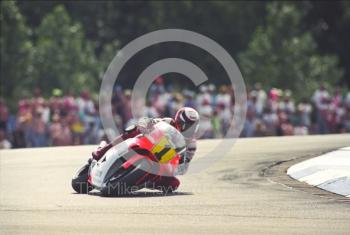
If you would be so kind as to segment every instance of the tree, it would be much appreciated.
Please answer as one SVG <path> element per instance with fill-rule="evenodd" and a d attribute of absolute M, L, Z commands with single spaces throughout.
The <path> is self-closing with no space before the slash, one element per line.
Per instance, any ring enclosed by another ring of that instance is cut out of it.
<path fill-rule="evenodd" d="M 30 40 L 30 30 L 26 27 L 24 19 L 20 13 L 14 1 L 1 1 L 1 10 L 0 14 L 1 28 L 0 42 L 1 54 L 1 77 L 0 88 L 1 96 L 3 96 L 10 101 L 15 100 L 9 98 L 18 98 L 27 94 L 24 92 L 23 87 L 32 82 L 30 74 L 32 69 L 31 62 L 33 46 Z M 10 103 L 12 107 L 14 104 Z"/>
<path fill-rule="evenodd" d="M 246 49 L 248 40 L 255 28 L 263 19 L 265 12 L 265 2 L 249 2 L 239 1 L 235 2 L 219 1 L 192 1 L 168 1 L 164 2 L 158 1 L 92 1 L 88 3 L 80 1 L 40 1 L 30 2 L 19 0 L 18 4 L 23 13 L 27 17 L 29 25 L 34 28 L 38 27 L 46 12 L 50 12 L 55 7 L 62 4 L 73 20 L 82 24 L 87 40 L 94 42 L 96 57 L 100 56 L 110 44 L 117 40 L 121 47 L 143 34 L 156 30 L 168 28 L 178 28 L 190 30 L 203 34 L 215 40 L 227 50 L 234 57 L 242 50 Z M 171 46 L 158 45 L 135 59 L 132 68 L 126 68 L 121 80 L 130 85 L 130 78 L 137 76 L 136 71 L 140 71 L 153 62 L 161 58 L 172 56 L 179 56 L 185 59 L 189 59 L 205 70 L 209 77 L 214 77 L 217 83 L 227 82 L 227 76 L 225 72 L 214 58 L 206 54 L 196 47 L 172 43 Z"/>
<path fill-rule="evenodd" d="M 344 79 L 341 84 L 347 83 L 350 88 L 350 57 L 348 56 L 350 52 L 350 44 L 348 43 L 350 40 L 350 1 L 300 1 L 295 3 L 298 8 L 303 9 L 307 9 L 307 13 L 303 20 L 303 28 L 310 31 L 318 45 L 318 51 L 321 55 L 335 54 L 339 57 L 339 65 L 344 69 L 345 73 Z"/>
<path fill-rule="evenodd" d="M 239 64 L 243 72 L 244 78 L 251 82 L 260 82 L 267 87 L 274 86 L 292 90 L 299 94 L 309 95 L 318 85 L 321 81 L 333 85 L 342 78 L 343 74 L 342 70 L 338 68 L 338 57 L 329 55 L 322 56 L 317 53 L 317 45 L 310 32 L 301 31 L 301 25 L 304 13 L 288 2 L 272 2 L 267 5 L 267 10 L 266 25 L 262 25 L 257 28 L 248 46 L 248 50 L 240 54 L 239 59 Z"/>
<path fill-rule="evenodd" d="M 99 73 L 98 72 L 97 61 L 94 52 L 94 47 L 90 42 L 86 40 L 82 27 L 79 23 L 73 22 L 62 5 L 58 5 L 53 10 L 44 17 L 36 32 L 36 38 L 34 56 L 33 60 L 34 68 L 33 76 L 38 85 L 47 95 L 55 88 L 59 88 L 65 91 L 71 90 L 76 91 L 83 89 L 96 90 Z"/>

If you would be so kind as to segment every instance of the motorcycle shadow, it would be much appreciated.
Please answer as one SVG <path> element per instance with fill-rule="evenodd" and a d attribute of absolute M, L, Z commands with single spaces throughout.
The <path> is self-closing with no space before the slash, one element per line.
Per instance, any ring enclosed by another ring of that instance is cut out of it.
<path fill-rule="evenodd" d="M 174 192 L 170 193 L 155 191 L 156 192 L 148 191 L 136 191 L 138 192 L 127 193 L 129 194 L 113 195 L 107 195 L 109 196 L 104 195 L 100 192 L 89 192 L 88 194 L 93 196 L 97 196 L 111 198 L 138 198 L 157 197 L 162 197 L 181 196 L 186 196 L 193 195 L 193 193 L 189 192 Z"/>

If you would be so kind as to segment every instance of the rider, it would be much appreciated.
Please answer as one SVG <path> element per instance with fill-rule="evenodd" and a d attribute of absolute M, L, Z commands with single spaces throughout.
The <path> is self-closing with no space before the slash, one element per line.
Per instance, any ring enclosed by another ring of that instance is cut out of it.
<path fill-rule="evenodd" d="M 132 125 L 127 128 L 124 133 L 117 137 L 111 142 L 108 144 L 103 141 L 100 145 L 92 154 L 93 159 L 98 160 L 111 148 L 129 138 L 132 138 L 142 133 L 147 133 L 151 129 L 153 125 L 161 121 L 167 122 L 169 124 L 173 126 L 182 133 L 185 138 L 186 144 L 186 151 L 181 154 L 178 167 L 176 170 L 176 175 L 181 175 L 185 174 L 188 168 L 189 164 L 193 157 L 196 150 L 196 142 L 195 135 L 198 129 L 199 121 L 199 115 L 197 111 L 192 108 L 188 107 L 183 107 L 178 110 L 176 114 L 174 119 L 170 118 L 149 118 L 145 117 L 140 119 L 136 125 Z M 173 191 L 179 186 L 180 182 L 175 176 L 171 177 L 165 176 L 160 176 L 156 182 L 154 182 L 153 187 L 169 188 Z"/>

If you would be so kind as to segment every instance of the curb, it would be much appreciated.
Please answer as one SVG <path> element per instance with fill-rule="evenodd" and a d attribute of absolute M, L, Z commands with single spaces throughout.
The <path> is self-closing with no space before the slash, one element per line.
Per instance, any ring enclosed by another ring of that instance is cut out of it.
<path fill-rule="evenodd" d="M 299 181 L 315 186 L 324 190 L 344 196 L 350 198 L 350 147 L 346 147 L 322 155 L 296 164 L 290 167 L 287 171 L 287 175 Z"/>

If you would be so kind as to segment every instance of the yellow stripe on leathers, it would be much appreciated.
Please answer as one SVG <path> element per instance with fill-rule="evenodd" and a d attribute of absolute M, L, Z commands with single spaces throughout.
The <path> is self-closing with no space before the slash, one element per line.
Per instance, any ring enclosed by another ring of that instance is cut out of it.
<path fill-rule="evenodd" d="M 155 145 L 151 151 L 152 153 L 158 157 L 160 163 L 166 163 L 171 160 L 176 156 L 176 152 L 175 149 L 171 148 L 171 146 L 168 141 L 166 137 L 162 137 L 159 142 Z M 161 154 L 160 156 L 158 155 Z"/>

